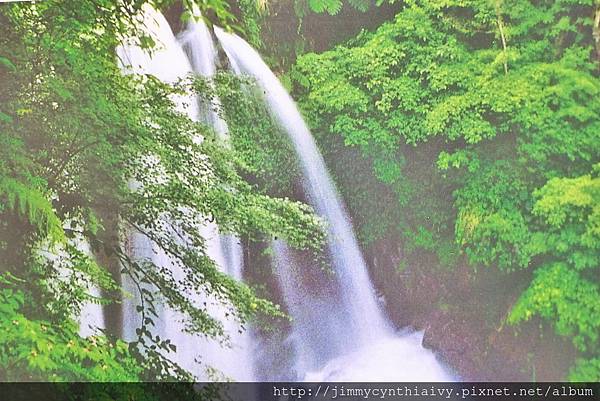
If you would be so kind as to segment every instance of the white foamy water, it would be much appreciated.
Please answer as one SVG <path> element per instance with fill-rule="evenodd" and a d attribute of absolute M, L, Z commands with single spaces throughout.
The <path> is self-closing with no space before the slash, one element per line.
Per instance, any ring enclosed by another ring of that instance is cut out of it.
<path fill-rule="evenodd" d="M 88 302 L 83 305 L 78 318 L 79 326 L 79 335 L 83 337 L 87 337 L 91 335 L 99 334 L 98 329 L 104 329 L 105 325 L 102 305 L 96 303 Z M 102 294 L 98 287 L 95 286 L 89 289 L 89 294 L 94 297 L 101 298 Z"/>
<path fill-rule="evenodd" d="M 315 382 L 330 381 L 351 382 L 372 382 L 376 381 L 395 382 L 423 382 L 452 381 L 453 379 L 437 360 L 434 354 L 422 347 L 423 334 L 419 332 L 408 334 L 382 337 L 374 343 L 341 355 L 327 362 L 320 370 L 307 373 L 304 380 Z"/>
<path fill-rule="evenodd" d="M 102 305 L 98 303 L 91 302 L 87 302 L 82 305 L 79 315 L 76 317 L 79 324 L 79 335 L 83 337 L 99 334 L 99 329 L 105 329 L 106 325 L 105 324 Z M 94 257 L 89 245 L 88 241 L 83 238 L 76 238 L 74 241 L 74 245 L 87 256 L 91 258 Z M 96 298 L 102 298 L 102 291 L 97 286 L 93 285 L 88 287 L 88 294 Z"/>

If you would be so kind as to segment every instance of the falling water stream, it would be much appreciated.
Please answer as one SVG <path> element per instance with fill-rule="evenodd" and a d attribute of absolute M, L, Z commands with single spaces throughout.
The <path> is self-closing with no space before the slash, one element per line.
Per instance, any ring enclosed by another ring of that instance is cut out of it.
<path fill-rule="evenodd" d="M 296 351 L 294 368 L 298 379 L 319 381 L 324 380 L 360 381 L 377 380 L 404 381 L 442 381 L 450 378 L 431 352 L 422 347 L 422 335 L 418 333 L 403 335 L 395 333 L 379 305 L 348 215 L 338 194 L 314 139 L 290 95 L 254 49 L 237 35 L 215 28 L 215 33 L 236 73 L 251 75 L 262 90 L 270 112 L 291 140 L 302 167 L 303 179 L 302 183 L 310 203 L 328 224 L 327 243 L 334 273 L 333 290 L 327 286 L 322 294 L 337 294 L 337 297 L 328 299 L 303 286 L 291 249 L 282 241 L 273 242 L 276 265 L 283 294 L 294 323 L 292 338 Z"/>
<path fill-rule="evenodd" d="M 203 347 L 204 355 L 210 365 L 216 367 L 228 377 L 240 381 L 250 381 L 254 379 L 250 340 L 250 334 L 246 331 L 240 333 L 238 323 L 225 318 L 224 325 L 225 332 L 230 336 L 231 347 L 226 349 L 210 342 Z M 190 61 L 193 71 L 199 75 L 210 80 L 215 75 L 218 55 L 210 33 L 200 14 L 196 11 L 195 18 L 189 22 L 186 30 L 180 35 L 180 42 Z M 236 236 L 219 234 L 217 224 L 207 224 L 203 232 L 204 237 L 209 237 L 218 243 L 211 244 L 220 254 L 218 265 L 225 272 L 237 280 L 242 282 L 243 252 L 240 240 Z M 215 97 L 209 100 L 199 99 L 200 109 L 200 116 L 204 122 L 211 126 L 223 144 L 229 146 L 228 126 L 218 113 L 221 107 L 219 97 Z M 215 314 L 222 316 L 227 312 L 223 307 L 221 313 Z"/>

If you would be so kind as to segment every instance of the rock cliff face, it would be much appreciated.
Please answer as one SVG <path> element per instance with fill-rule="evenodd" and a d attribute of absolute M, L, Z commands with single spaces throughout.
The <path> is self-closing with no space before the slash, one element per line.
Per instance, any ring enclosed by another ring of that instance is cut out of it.
<path fill-rule="evenodd" d="M 504 274 L 491 269 L 476 269 L 464 263 L 452 270 L 440 267 L 434 257 L 423 255 L 407 259 L 399 242 L 393 239 L 382 239 L 365 250 L 374 283 L 383 297 L 388 313 L 398 327 L 409 327 L 424 331 L 424 346 L 433 350 L 449 365 L 462 380 L 475 381 L 524 381 L 539 380 L 556 381 L 563 380 L 575 356 L 571 343 L 555 335 L 551 327 L 538 321 L 516 327 L 506 325 L 505 320 L 518 295 L 530 279 L 527 273 Z M 401 265 L 407 266 L 400 271 L 396 267 Z"/>

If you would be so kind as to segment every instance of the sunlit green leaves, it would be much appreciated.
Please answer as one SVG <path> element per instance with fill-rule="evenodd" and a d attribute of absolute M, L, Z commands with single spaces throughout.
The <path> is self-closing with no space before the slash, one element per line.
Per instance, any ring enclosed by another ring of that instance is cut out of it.
<path fill-rule="evenodd" d="M 508 318 L 509 323 L 517 323 L 531 319 L 535 314 L 552 321 L 558 334 L 571 337 L 576 348 L 582 351 L 597 351 L 600 328 L 600 289 L 598 285 L 586 279 L 563 263 L 554 263 L 543 266 L 536 271 L 534 279 L 529 287 L 522 295 L 513 308 Z"/>
<path fill-rule="evenodd" d="M 344 0 L 294 0 L 294 7 L 296 15 L 301 19 L 305 16 L 307 11 L 306 6 L 311 11 L 315 13 L 327 13 L 331 15 L 335 15 L 338 14 L 344 5 Z M 357 10 L 364 12 L 368 10 L 372 3 L 368 0 L 348 0 L 349 5 Z"/>
<path fill-rule="evenodd" d="M 57 326 L 48 321 L 28 319 L 21 311 L 25 298 L 22 292 L 3 285 L 0 291 L 0 350 L 0 375 L 4 380 L 15 381 L 134 381 L 139 380 L 140 366 L 128 353 L 127 345 L 121 341 L 112 342 L 103 336 L 95 336 L 83 339 L 78 336 L 75 322 L 67 321 Z"/>
<path fill-rule="evenodd" d="M 308 4 L 311 9 L 312 10 L 317 13 L 327 12 L 332 15 L 337 14 L 340 10 L 342 6 L 342 0 L 308 0 Z"/>
<path fill-rule="evenodd" d="M 598 382 L 600 379 L 600 358 L 595 358 L 591 359 L 579 359 L 569 373 L 568 379 L 575 382 Z"/>

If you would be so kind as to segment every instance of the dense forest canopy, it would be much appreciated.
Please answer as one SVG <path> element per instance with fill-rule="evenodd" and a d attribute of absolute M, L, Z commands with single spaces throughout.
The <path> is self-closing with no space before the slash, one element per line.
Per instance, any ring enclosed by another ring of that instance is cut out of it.
<path fill-rule="evenodd" d="M 242 326 L 258 316 L 284 317 L 277 304 L 218 270 L 197 228 L 208 220 L 252 243 L 282 237 L 297 248 L 320 249 L 324 225 L 308 205 L 292 200 L 299 173 L 290 145 L 248 88 L 253 83 L 222 70 L 211 83 L 191 76 L 170 86 L 151 76 L 121 73 L 115 51 L 125 38 L 135 37 L 149 52 L 156 45 L 141 26 L 140 11 L 146 3 L 187 21 L 198 6 L 210 21 L 237 31 L 261 50 L 301 106 L 352 215 L 362 247 L 384 238 L 396 238 L 411 255 L 432 255 L 438 264 L 450 270 L 461 264 L 518 275 L 519 298 L 498 324 L 519 325 L 533 320 L 548 324 L 572 343 L 578 357 L 564 379 L 598 382 L 600 373 L 600 8 L 594 0 L 529 1 L 525 0 L 416 0 L 381 2 L 328 0 L 260 1 L 154 1 L 78 0 L 76 8 L 68 1 L 49 1 L 0 5 L 0 326 L 0 380 L 102 381 L 188 380 L 193 377 L 168 357 L 177 350 L 168 338 L 155 338 L 149 330 L 156 316 L 157 295 L 143 288 L 152 283 L 166 304 L 188 316 L 188 330 L 218 338 L 223 336 L 222 322 L 188 300 L 189 292 L 204 291 L 233 304 L 231 312 Z M 115 311 L 126 294 L 120 282 L 121 270 L 139 285 L 144 319 L 135 341 L 123 341 L 118 321 L 108 323 L 103 335 L 81 337 L 76 319 L 83 305 L 92 301 Z M 175 95 L 186 93 L 221 99 L 232 138 L 232 147 L 221 142 L 209 126 L 191 120 L 174 104 Z M 168 270 L 130 257 L 125 239 L 132 231 L 145 234 L 185 272 L 185 280 L 176 280 Z M 343 26 L 345 18 L 362 21 L 324 40 L 305 26 Z M 282 29 L 277 12 L 290 19 L 284 30 L 294 41 L 271 45 Z"/>
<path fill-rule="evenodd" d="M 363 226 L 365 242 L 396 232 L 415 248 L 436 252 L 442 264 L 455 264 L 457 255 L 464 254 L 472 265 L 485 265 L 508 272 L 523 269 L 533 270 L 534 277 L 507 318 L 511 325 L 540 316 L 554 323 L 558 334 L 568 336 L 585 359 L 579 360 L 571 378 L 597 378 L 600 313 L 598 278 L 599 253 L 599 204 L 600 98 L 598 28 L 593 19 L 598 7 L 591 1 L 569 2 L 485 1 L 463 2 L 411 1 L 391 20 L 372 32 L 363 32 L 350 42 L 320 54 L 301 55 L 290 74 L 297 95 L 318 136 L 340 135 L 345 146 L 357 148 L 372 164 L 372 187 L 383 184 L 393 196 L 383 204 L 363 201 L 351 188 L 346 193 L 362 209 L 386 207 L 387 213 L 370 212 Z"/>

